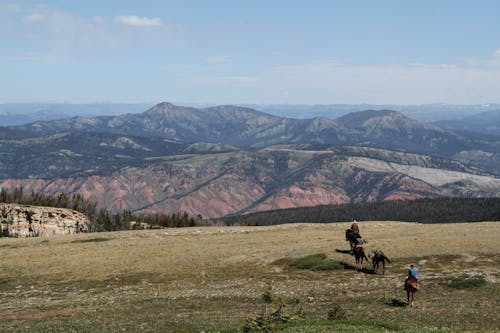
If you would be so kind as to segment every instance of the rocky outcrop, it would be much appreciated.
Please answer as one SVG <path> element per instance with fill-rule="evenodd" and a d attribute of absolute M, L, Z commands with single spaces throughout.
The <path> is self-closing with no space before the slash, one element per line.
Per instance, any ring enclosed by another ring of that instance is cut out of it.
<path fill-rule="evenodd" d="M 86 215 L 70 209 L 47 207 L 22 205 L 16 204 L 6 204 L 0 203 L 0 230 L 3 235 L 16 236 L 20 237 L 39 236 L 67 235 L 82 232 L 88 232 L 90 223 Z"/>

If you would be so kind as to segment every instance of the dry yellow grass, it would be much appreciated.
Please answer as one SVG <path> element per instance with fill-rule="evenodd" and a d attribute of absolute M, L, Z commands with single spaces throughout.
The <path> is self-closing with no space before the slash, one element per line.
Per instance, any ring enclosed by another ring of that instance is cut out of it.
<path fill-rule="evenodd" d="M 312 313 L 319 313 L 324 305 L 334 301 L 345 302 L 345 308 L 356 309 L 364 299 L 367 314 L 363 317 L 381 320 L 380 314 L 370 312 L 380 307 L 379 298 L 385 295 L 403 296 L 400 287 L 408 264 L 415 261 L 421 268 L 423 283 L 427 280 L 428 290 L 441 290 L 437 282 L 434 287 L 430 282 L 449 277 L 453 269 L 470 274 L 482 274 L 497 288 L 500 278 L 500 224 L 493 222 L 425 225 L 421 224 L 390 222 L 360 222 L 361 233 L 368 241 L 367 250 L 382 248 L 393 262 L 384 276 L 373 276 L 350 270 L 334 272 L 315 272 L 292 269 L 280 263 L 283 258 L 296 258 L 311 254 L 323 252 L 331 258 L 352 263 L 352 257 L 334 250 L 349 248 L 343 234 L 349 223 L 316 224 L 293 224 L 265 227 L 203 227 L 75 235 L 49 238 L 13 239 L 0 239 L 0 281 L 6 281 L 7 287 L 1 288 L 3 319 L 11 321 L 12 331 L 24 331 L 15 328 L 33 318 L 53 318 L 58 316 L 79 317 L 107 308 L 123 314 L 125 305 L 145 311 L 156 302 L 165 308 L 164 316 L 174 313 L 178 322 L 192 322 L 192 316 L 200 316 L 200 325 L 205 327 L 236 326 L 254 309 L 261 293 L 268 285 L 272 285 L 277 293 L 288 299 L 296 298 L 307 300 Z M 422 293 L 421 308 L 414 311 L 433 311 L 434 295 Z M 399 321 L 410 326 L 415 325 L 414 319 L 388 318 L 388 322 Z M 498 311 L 498 292 L 493 301 L 487 299 L 483 301 Z M 425 325 L 447 326 L 446 322 L 437 318 Z M 73 242 L 84 240 L 91 240 L 97 237 L 110 238 L 100 242 Z M 390 308 L 384 310 L 385 315 L 397 310 Z M 116 322 L 117 318 L 100 319 Z M 198 308 L 208 306 L 211 311 Z"/>
<path fill-rule="evenodd" d="M 335 259 L 346 260 L 345 255 L 335 252 L 335 248 L 344 249 L 347 244 L 344 239 L 344 230 L 349 226 L 348 222 L 327 224 L 293 224 L 265 227 L 203 227 L 91 234 L 46 238 L 46 243 L 38 238 L 0 240 L 1 275 L 12 272 L 22 275 L 50 275 L 72 279 L 103 279 L 125 272 L 151 272 L 163 274 L 189 273 L 239 264 L 265 265 L 286 257 L 296 257 L 308 254 L 322 252 Z M 381 248 L 392 259 L 406 258 L 410 259 L 434 255 L 452 255 L 485 253 L 500 254 L 500 224 L 494 222 L 426 225 L 421 224 L 390 222 L 361 222 L 361 232 L 368 241 L 367 250 Z M 103 242 L 72 243 L 76 240 L 96 238 L 105 237 L 111 240 Z M 409 262 L 400 262 L 404 266 Z"/>

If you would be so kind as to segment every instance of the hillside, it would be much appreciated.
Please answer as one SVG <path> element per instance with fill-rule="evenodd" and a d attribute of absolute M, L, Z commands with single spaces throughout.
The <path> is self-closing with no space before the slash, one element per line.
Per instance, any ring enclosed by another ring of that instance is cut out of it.
<path fill-rule="evenodd" d="M 158 230 L 117 232 L 102 234 L 83 234 L 52 238 L 42 242 L 38 239 L 0 239 L 0 297 L 2 301 L 2 317 L 0 331 L 5 332 L 181 332 L 239 332 L 246 322 L 264 311 L 262 296 L 269 289 L 287 304 L 285 311 L 294 313 L 301 306 L 304 320 L 292 322 L 285 332 L 358 332 L 379 333 L 389 331 L 397 333 L 464 332 L 496 332 L 498 328 L 500 254 L 498 244 L 500 233 L 499 223 L 443 224 L 424 225 L 413 223 L 383 222 L 362 222 L 359 227 L 367 240 L 366 251 L 382 248 L 391 261 L 384 275 L 374 275 L 366 262 L 363 271 L 352 270 L 353 257 L 340 251 L 348 249 L 343 233 L 350 223 L 300 224 L 265 227 L 204 227 Z M 413 308 L 402 307 L 407 298 L 402 286 L 410 262 L 420 267 L 421 287 Z M 323 252 L 329 260 L 345 263 L 337 269 L 323 271 L 294 268 L 291 264 L 296 259 Z M 327 321 L 327 313 L 335 307 L 349 314 L 346 318 Z M 466 282 L 472 278 L 479 279 L 482 285 L 462 284 L 463 289 L 457 289 L 452 282 Z M 269 304 L 269 312 L 277 306 Z"/>
<path fill-rule="evenodd" d="M 477 134 L 470 136 L 445 130 L 413 120 L 396 111 L 365 111 L 348 114 L 334 120 L 325 118 L 295 119 L 273 116 L 245 107 L 221 106 L 200 109 L 161 103 L 143 113 L 91 118 L 78 117 L 0 129 L 0 186 L 7 188 L 23 186 L 30 191 L 49 193 L 79 193 L 105 207 L 114 210 L 186 212 L 205 217 L 214 217 L 267 210 L 308 206 L 445 196 L 496 197 L 500 196 L 500 140 Z"/>
<path fill-rule="evenodd" d="M 9 189 L 23 186 L 26 192 L 62 193 L 78 193 L 108 209 L 116 210 L 185 212 L 206 217 L 220 217 L 230 214 L 296 207 L 402 199 L 450 196 L 494 197 L 500 195 L 500 180 L 459 162 L 425 155 L 411 154 L 371 148 L 322 145 L 289 145 L 273 146 L 258 150 L 247 150 L 201 143 L 193 145 L 171 142 L 166 143 L 161 139 L 140 140 L 132 137 L 96 136 L 79 132 L 69 137 L 93 138 L 76 150 L 60 150 L 59 141 L 68 137 L 50 136 L 22 161 L 26 167 L 13 168 L 16 160 L 4 160 L 1 171 L 5 175 L 0 187 Z M 98 155 L 92 155 L 92 145 L 106 148 Z M 56 142 L 54 149 L 46 149 L 54 138 Z M 20 150 L 19 146 L 13 145 L 13 149 Z M 106 157 L 104 151 L 112 152 Z"/>

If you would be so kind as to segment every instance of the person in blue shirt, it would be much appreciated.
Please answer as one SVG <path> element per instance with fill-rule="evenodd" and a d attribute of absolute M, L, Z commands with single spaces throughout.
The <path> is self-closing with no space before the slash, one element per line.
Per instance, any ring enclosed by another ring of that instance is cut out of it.
<path fill-rule="evenodd" d="M 418 283 L 419 275 L 418 277 L 419 272 L 418 268 L 412 264 L 411 264 L 408 270 L 408 279 L 413 279 L 417 281 Z"/>
<path fill-rule="evenodd" d="M 419 271 L 417 267 L 412 264 L 411 264 L 408 270 L 408 275 L 405 281 L 404 289 L 407 291 L 407 295 L 408 303 L 409 306 L 413 306 L 415 297 L 415 292 L 419 289 L 418 285 L 419 277 Z"/>

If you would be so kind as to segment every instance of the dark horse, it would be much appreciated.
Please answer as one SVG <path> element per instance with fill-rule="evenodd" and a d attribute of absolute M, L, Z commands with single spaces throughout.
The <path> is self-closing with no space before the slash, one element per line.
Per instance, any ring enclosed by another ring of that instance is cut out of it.
<path fill-rule="evenodd" d="M 358 246 L 355 246 L 353 251 L 355 258 L 355 265 L 357 270 L 362 269 L 362 265 L 365 258 L 368 261 L 367 255 L 366 257 L 363 246 Z"/>
<path fill-rule="evenodd" d="M 405 281 L 405 289 L 407 293 L 407 302 L 410 307 L 412 307 L 415 299 L 415 295 L 416 291 L 418 291 L 418 281 L 412 278 L 407 278 Z"/>
<path fill-rule="evenodd" d="M 350 246 L 350 250 L 351 254 L 354 254 L 354 249 L 358 244 L 362 244 L 366 241 L 363 241 L 361 236 L 359 232 L 354 231 L 351 229 L 346 229 L 345 236 L 346 241 L 349 241 Z"/>
<path fill-rule="evenodd" d="M 382 250 L 374 250 L 373 253 L 372 259 L 373 269 L 375 273 L 377 273 L 379 266 L 380 262 L 382 265 L 382 274 L 385 274 L 385 261 L 391 263 L 391 262 L 387 256 L 386 256 Z"/>

